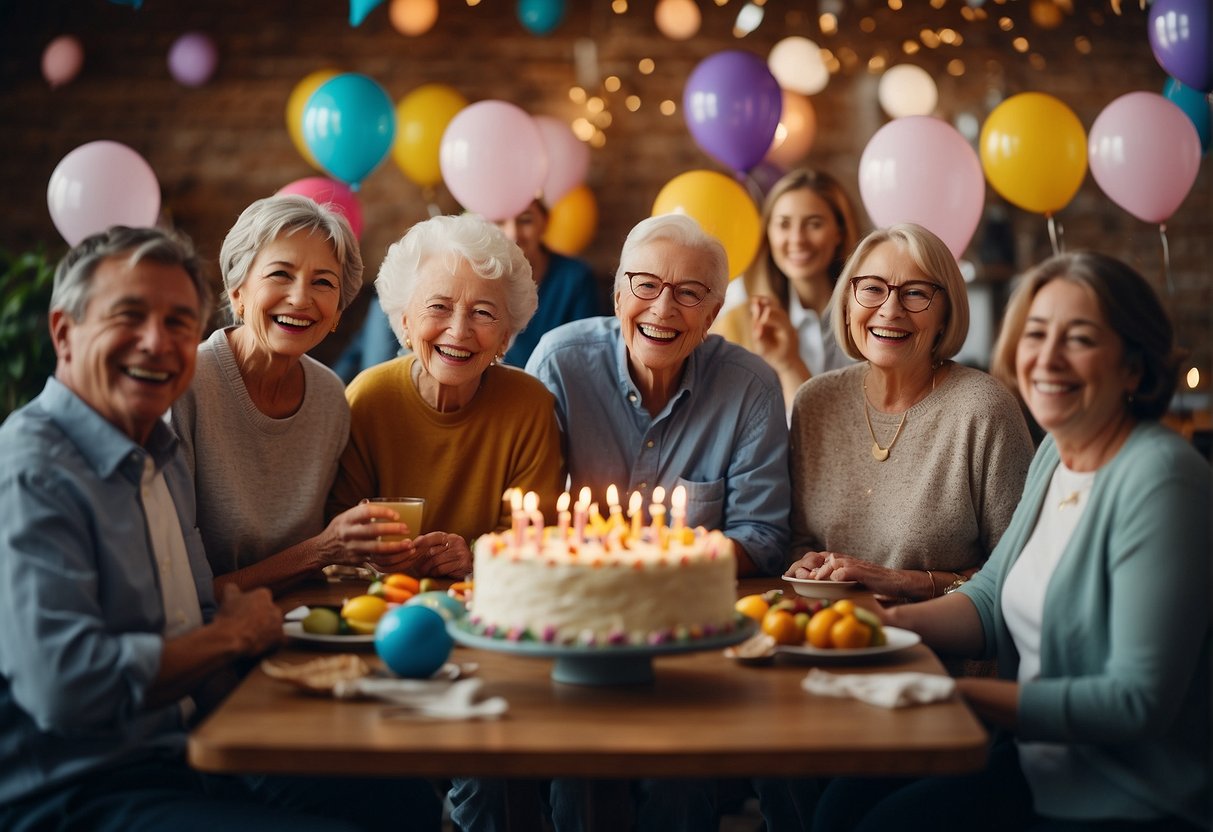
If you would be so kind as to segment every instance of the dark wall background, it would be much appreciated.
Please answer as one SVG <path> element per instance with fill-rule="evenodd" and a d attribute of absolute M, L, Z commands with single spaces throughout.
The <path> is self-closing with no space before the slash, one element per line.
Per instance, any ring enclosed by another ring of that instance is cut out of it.
<path fill-rule="evenodd" d="M 882 2 L 822 0 L 822 6 L 841 9 L 837 35 L 820 33 L 817 3 L 767 0 L 763 25 L 740 41 L 730 32 L 741 0 L 700 0 L 704 21 L 698 36 L 680 43 L 661 36 L 653 22 L 654 0 L 630 0 L 622 15 L 606 0 L 569 1 L 566 19 L 553 34 L 539 38 L 516 21 L 514 0 L 442 0 L 438 24 L 423 37 L 404 37 L 389 26 L 386 1 L 358 28 L 349 27 L 344 0 L 145 0 L 142 10 L 101 0 L 0 0 L 0 248 L 20 249 L 42 244 L 57 254 L 66 248 L 46 211 L 45 186 L 58 160 L 84 142 L 106 138 L 126 143 L 148 159 L 163 189 L 163 219 L 187 231 L 212 264 L 234 218 L 245 205 L 315 171 L 296 153 L 284 124 L 284 107 L 293 88 L 308 72 L 327 67 L 371 75 L 397 100 L 422 83 L 445 82 L 470 100 L 507 99 L 532 113 L 572 119 L 585 113 L 567 94 L 579 79 L 574 46 L 587 39 L 597 46 L 588 92 L 604 95 L 612 119 L 604 146 L 593 151 L 589 180 L 601 214 L 595 239 L 583 253 L 606 282 L 627 229 L 647 215 L 661 186 L 683 170 L 720 168 L 695 145 L 679 111 L 667 117 L 657 110 L 662 99 L 680 103 L 685 80 L 698 61 L 722 49 L 743 48 L 765 57 L 772 45 L 790 33 L 810 37 L 839 56 L 843 67 L 813 100 L 818 119 L 817 141 L 805 162 L 841 176 L 856 200 L 858 159 L 871 135 L 887 120 L 875 99 L 879 73 L 868 70 L 870 59 L 919 64 L 935 76 L 941 93 L 936 115 L 953 122 L 966 114 L 980 124 L 1003 97 L 1034 89 L 1066 101 L 1088 130 L 1100 111 L 1118 96 L 1133 90 L 1160 92 L 1167 76 L 1150 55 L 1145 12 L 1135 0 L 1060 2 L 1073 8 L 1054 29 L 1037 26 L 1027 1 L 985 2 L 986 20 L 965 21 L 963 0 L 907 0 L 898 12 Z M 1068 248 L 1098 248 L 1133 263 L 1165 292 L 1207 388 L 1211 365 L 1209 348 L 1213 179 L 1206 160 L 1193 192 L 1168 224 L 1173 294 L 1165 286 L 1158 229 L 1140 222 L 1105 198 L 1089 174 L 1074 202 L 1058 215 Z M 1009 276 L 1051 253 L 1045 219 L 1010 206 L 987 188 L 987 212 L 969 253 L 982 288 L 998 302 Z M 360 194 L 367 227 L 361 241 L 371 280 L 388 245 L 428 213 L 426 199 L 389 159 L 366 180 Z M 164 62 L 172 41 L 188 30 L 204 30 L 221 50 L 219 70 L 206 86 L 191 90 L 174 82 Z M 40 75 L 40 53 L 53 36 L 74 33 L 85 44 L 85 67 L 73 83 L 52 91 Z M 947 25 L 961 34 L 964 43 L 903 55 L 901 43 Z M 459 208 L 441 187 L 434 199 L 444 212 Z M 623 81 L 617 94 L 595 86 L 611 74 Z M 321 347 L 322 359 L 332 356 L 348 328 Z M 629 113 L 622 102 L 629 93 L 642 97 L 641 110 Z M 946 73 L 947 62 L 959 57 L 966 69 L 959 78 Z M 655 72 L 643 76 L 636 64 L 643 57 L 655 59 Z M 1031 43 L 1024 54 L 1011 45 L 1019 35 Z M 1013 24 L 1009 32 L 997 24 L 1004 16 Z"/>

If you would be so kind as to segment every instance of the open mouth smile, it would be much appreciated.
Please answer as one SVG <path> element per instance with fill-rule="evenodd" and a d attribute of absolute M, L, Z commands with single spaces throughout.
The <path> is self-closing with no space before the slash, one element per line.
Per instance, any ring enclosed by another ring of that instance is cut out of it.
<path fill-rule="evenodd" d="M 681 333 L 676 330 L 656 326 L 649 324 L 637 324 L 638 331 L 645 337 L 651 340 L 665 343 L 669 343 L 678 337 Z"/>
<path fill-rule="evenodd" d="M 883 341 L 902 341 L 910 337 L 910 333 L 898 330 L 882 328 L 883 327 L 870 327 L 868 331 L 876 338 Z"/>
<path fill-rule="evenodd" d="M 155 384 L 162 384 L 166 382 L 170 379 L 172 374 L 166 371 L 160 371 L 137 367 L 130 366 L 123 368 L 123 373 L 129 377 L 141 382 L 147 382 Z"/>
<path fill-rule="evenodd" d="M 454 347 L 435 345 L 434 350 L 443 357 L 455 361 L 465 361 L 471 358 L 472 352 Z"/>
<path fill-rule="evenodd" d="M 276 315 L 271 317 L 277 325 L 285 329 L 292 331 L 304 331 L 314 325 L 315 321 L 284 315 Z"/>

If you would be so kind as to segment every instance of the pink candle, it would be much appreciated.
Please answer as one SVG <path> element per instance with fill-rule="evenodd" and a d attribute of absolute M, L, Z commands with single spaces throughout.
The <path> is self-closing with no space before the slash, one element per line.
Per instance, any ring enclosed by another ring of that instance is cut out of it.
<path fill-rule="evenodd" d="M 679 485 L 673 489 L 671 496 L 671 505 L 672 527 L 675 532 L 679 531 L 684 527 L 685 521 L 687 496 L 685 486 Z"/>
<path fill-rule="evenodd" d="M 570 512 L 568 511 L 570 503 L 570 494 L 566 491 L 559 496 L 557 503 L 558 517 L 559 539 L 562 543 L 567 540 L 570 521 Z"/>

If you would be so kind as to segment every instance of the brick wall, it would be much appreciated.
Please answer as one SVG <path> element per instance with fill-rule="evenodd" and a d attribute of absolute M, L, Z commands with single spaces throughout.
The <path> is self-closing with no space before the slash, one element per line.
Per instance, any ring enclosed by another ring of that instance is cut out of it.
<path fill-rule="evenodd" d="M 1075 13 L 1052 31 L 1031 24 L 1028 2 L 984 3 L 992 19 L 976 23 L 961 19 L 962 0 L 946 0 L 938 10 L 924 0 L 907 0 L 899 13 L 876 1 L 844 3 L 837 36 L 819 34 L 814 3 L 768 0 L 764 25 L 743 41 L 729 33 L 740 1 L 699 0 L 705 24 L 691 42 L 668 41 L 652 25 L 653 0 L 631 0 L 627 14 L 614 14 L 607 0 L 569 0 L 566 20 L 551 37 L 534 37 L 516 21 L 512 0 L 484 0 L 472 9 L 460 0 L 441 0 L 440 21 L 428 35 L 406 39 L 388 25 L 386 2 L 357 29 L 349 27 L 343 0 L 194 0 L 146 0 L 141 11 L 102 0 L 10 0 L 0 6 L 0 188 L 0 247 L 21 248 L 43 242 L 57 253 L 64 247 L 47 214 L 44 188 L 61 156 L 84 142 L 107 137 L 128 144 L 150 161 L 162 187 L 164 216 L 189 233 L 212 263 L 228 227 L 243 206 L 293 180 L 316 173 L 297 155 L 284 126 L 284 106 L 297 81 L 324 66 L 369 74 L 397 100 L 422 83 L 442 81 L 472 100 L 507 99 L 532 112 L 571 119 L 582 113 L 566 93 L 578 81 L 572 54 L 576 40 L 589 37 L 597 44 L 599 76 L 618 75 L 624 87 L 606 98 L 613 118 L 604 147 L 594 150 L 589 182 L 601 210 L 597 237 L 583 255 L 607 281 L 626 230 L 647 214 L 661 186 L 680 171 L 719 167 L 694 145 L 680 113 L 663 117 L 656 107 L 664 98 L 680 103 L 684 81 L 699 60 L 725 48 L 743 48 L 764 56 L 776 41 L 789 34 L 805 34 L 844 57 L 845 66 L 813 100 L 819 123 L 817 142 L 806 161 L 841 176 L 858 200 L 857 168 L 865 143 L 886 120 L 876 101 L 876 76 L 865 69 L 870 57 L 883 54 L 890 64 L 912 60 L 936 76 L 940 90 L 939 116 L 951 120 L 966 112 L 981 122 L 1000 97 L 1034 89 L 1060 97 L 1088 128 L 1106 104 L 1129 90 L 1160 91 L 1166 76 L 1149 54 L 1145 12 L 1126 0 L 1120 17 L 1105 2 L 1074 0 Z M 1210 374 L 1211 175 L 1205 161 L 1195 189 L 1168 225 L 1175 296 L 1170 298 L 1184 337 L 1207 381 Z M 1111 203 L 1088 175 L 1078 196 L 1059 216 L 1069 248 L 1093 247 L 1124 258 L 1163 286 L 1159 233 Z M 428 213 L 425 198 L 389 159 L 367 179 L 360 195 L 367 223 L 362 246 L 372 279 L 387 246 Z M 1001 291 L 1000 281 L 1050 252 L 1044 218 L 1010 207 L 989 190 L 987 204 L 1007 209 L 1014 263 L 980 262 L 984 222 L 972 248 L 980 279 Z M 207 86 L 187 90 L 169 77 L 164 57 L 176 36 L 193 28 L 209 32 L 221 50 L 220 70 Z M 40 76 L 39 57 L 47 41 L 61 32 L 80 36 L 86 51 L 85 69 L 73 83 L 52 92 Z M 947 25 L 962 33 L 964 44 L 902 56 L 899 45 L 923 28 Z M 944 69 L 952 57 L 965 61 L 965 75 L 952 78 Z M 1010 47 L 1013 36 L 1028 36 L 1032 49 L 1025 56 Z M 632 114 L 621 103 L 632 92 L 642 97 L 642 109 Z M 635 69 L 642 56 L 657 61 L 651 76 Z M 444 211 L 458 208 L 441 187 L 436 200 Z M 1083 56 L 1073 46 L 1078 37 L 1089 38 L 1091 52 Z M 1008 33 L 995 24 L 1004 14 L 1016 24 Z M 321 348 L 327 358 L 344 332 Z M 876 26 L 870 33 L 860 29 L 865 16 Z"/>

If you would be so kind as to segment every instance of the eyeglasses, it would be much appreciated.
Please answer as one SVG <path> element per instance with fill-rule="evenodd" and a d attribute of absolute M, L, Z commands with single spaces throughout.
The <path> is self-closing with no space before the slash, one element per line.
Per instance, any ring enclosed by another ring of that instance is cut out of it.
<path fill-rule="evenodd" d="M 676 283 L 665 281 L 650 273 L 640 272 L 625 272 L 625 276 L 629 279 L 630 289 L 634 296 L 642 300 L 656 300 L 666 287 L 670 288 L 675 302 L 684 307 L 695 307 L 702 303 L 712 291 L 708 286 L 697 281 L 688 281 Z"/>
<path fill-rule="evenodd" d="M 896 286 L 888 284 L 882 277 L 872 276 L 858 276 L 850 280 L 856 302 L 866 308 L 877 308 L 883 305 L 895 289 L 900 304 L 908 312 L 921 312 L 928 309 L 937 293 L 945 290 L 943 286 L 925 281 L 912 281 Z"/>

